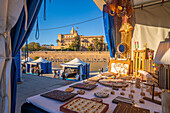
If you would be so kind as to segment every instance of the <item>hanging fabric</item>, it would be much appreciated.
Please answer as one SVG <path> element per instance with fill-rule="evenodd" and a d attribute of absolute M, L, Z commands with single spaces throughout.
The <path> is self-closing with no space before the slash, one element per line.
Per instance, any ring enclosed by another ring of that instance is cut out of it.
<path fill-rule="evenodd" d="M 46 20 L 46 0 L 44 0 L 44 20 Z"/>
<path fill-rule="evenodd" d="M 109 14 L 104 11 L 106 10 L 103 10 L 103 17 L 104 23 L 105 35 L 108 46 L 108 48 L 110 52 L 110 56 L 113 57 L 115 56 L 116 49 L 115 44 L 116 46 L 115 41 L 117 41 L 112 38 L 115 38 L 115 31 L 113 27 L 114 23 L 113 17 L 109 15 L 107 15 Z M 103 8 L 104 9 L 106 5 L 104 5 Z"/>
<path fill-rule="evenodd" d="M 11 111 L 11 82 L 10 84 L 11 78 L 11 72 L 10 74 L 11 68 L 11 63 L 13 58 L 14 60 L 14 57 L 12 57 L 11 48 L 11 40 L 10 33 L 11 29 L 16 23 L 18 19 L 20 14 L 23 7 L 24 1 L 22 0 L 1 0 L 0 3 L 1 4 L 0 11 L 0 48 L 1 49 L 0 52 L 0 113 L 10 113 Z"/>
<path fill-rule="evenodd" d="M 11 33 L 11 39 L 12 53 L 12 57 L 15 57 L 28 38 L 32 30 L 37 18 L 38 13 L 40 9 L 42 2 L 42 0 L 27 0 L 28 19 L 27 29 L 25 32 L 25 13 L 24 9 L 23 9 L 17 22 L 15 26 L 12 28 Z M 11 113 L 15 113 L 16 96 L 17 84 L 17 74 L 16 70 L 17 70 L 15 59 L 12 59 L 11 70 L 11 104 L 12 102 L 11 109 Z"/>

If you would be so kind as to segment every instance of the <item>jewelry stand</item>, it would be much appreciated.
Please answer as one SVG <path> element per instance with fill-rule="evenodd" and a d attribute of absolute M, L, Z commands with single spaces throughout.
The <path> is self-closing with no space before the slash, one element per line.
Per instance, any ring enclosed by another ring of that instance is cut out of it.
<path fill-rule="evenodd" d="M 157 104 L 161 105 L 161 101 L 155 100 L 154 98 L 154 94 L 155 86 L 156 85 L 152 84 L 145 83 L 145 85 L 152 86 L 152 98 L 151 98 L 144 96 L 143 99 Z"/>

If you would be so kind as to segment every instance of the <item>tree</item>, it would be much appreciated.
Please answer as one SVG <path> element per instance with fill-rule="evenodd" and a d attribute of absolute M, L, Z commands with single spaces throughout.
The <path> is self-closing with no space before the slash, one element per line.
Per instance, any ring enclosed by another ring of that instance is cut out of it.
<path fill-rule="evenodd" d="M 23 46 L 22 49 L 22 51 L 25 51 L 25 46 Z"/>
<path fill-rule="evenodd" d="M 75 39 L 72 41 L 71 47 L 75 50 L 77 50 L 75 51 L 79 50 L 80 46 L 80 37 L 77 36 L 73 38 Z"/>
<path fill-rule="evenodd" d="M 93 45 L 91 43 L 88 47 L 88 51 L 93 51 L 94 49 Z"/>
<path fill-rule="evenodd" d="M 39 43 L 35 43 L 34 45 L 34 49 L 37 51 L 41 50 L 40 49 L 40 44 Z"/>
<path fill-rule="evenodd" d="M 52 43 L 50 46 L 54 46 Z"/>
<path fill-rule="evenodd" d="M 102 51 L 104 43 L 103 45 L 103 39 L 100 39 L 98 43 L 98 50 L 101 51 Z"/>
<path fill-rule="evenodd" d="M 32 59 L 35 60 L 36 60 L 40 57 L 36 56 Z"/>
<path fill-rule="evenodd" d="M 94 40 L 93 38 L 94 50 L 97 51 L 98 50 L 98 46 L 99 42 L 97 38 L 95 38 Z"/>
<path fill-rule="evenodd" d="M 56 41 L 57 44 L 60 42 L 58 38 Z"/>
<path fill-rule="evenodd" d="M 61 47 L 61 52 L 64 48 L 65 47 Z"/>
<path fill-rule="evenodd" d="M 41 47 L 39 43 L 32 42 L 28 44 L 28 50 L 31 51 L 37 51 L 41 50 Z M 22 49 L 23 52 L 25 50 L 25 46 L 23 46 Z"/>

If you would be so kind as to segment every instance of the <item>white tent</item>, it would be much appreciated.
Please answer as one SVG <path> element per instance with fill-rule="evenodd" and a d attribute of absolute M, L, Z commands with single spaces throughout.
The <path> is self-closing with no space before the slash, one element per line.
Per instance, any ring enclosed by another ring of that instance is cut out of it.
<path fill-rule="evenodd" d="M 47 63 L 51 61 L 46 60 L 41 57 L 39 58 L 38 59 L 31 62 L 29 63 Z"/>
<path fill-rule="evenodd" d="M 134 43 L 137 42 L 139 42 L 139 49 L 143 49 L 144 45 L 144 43 L 147 43 L 147 47 L 154 50 L 156 53 L 160 41 L 164 41 L 168 36 L 168 34 L 170 31 L 170 20 L 169 22 L 170 14 L 170 1 L 168 0 L 164 0 L 164 3 L 162 3 L 162 0 L 134 0 L 134 4 L 135 12 L 136 23 L 134 28 L 132 40 L 132 52 L 135 48 Z M 107 3 L 105 2 L 110 0 L 93 0 L 99 8 L 101 10 L 103 10 L 103 5 Z M 141 4 L 143 5 L 143 9 L 141 9 Z"/>
<path fill-rule="evenodd" d="M 62 65 L 64 69 L 67 68 L 77 68 L 79 71 L 80 76 L 80 80 L 84 79 L 83 78 L 82 76 L 83 74 L 86 75 L 86 78 L 89 78 L 90 66 L 90 64 L 82 61 L 80 59 L 76 58 L 74 59 L 69 62 L 61 64 L 61 67 Z"/>
<path fill-rule="evenodd" d="M 31 62 L 33 61 L 33 59 L 29 57 L 24 59 L 20 62 L 28 62 L 26 61 Z"/>
<path fill-rule="evenodd" d="M 61 64 L 61 66 L 66 66 L 73 67 L 77 67 L 81 65 L 85 66 L 85 65 L 89 63 L 86 63 L 77 58 L 76 58 L 74 59 L 69 62 Z"/>
<path fill-rule="evenodd" d="M 32 65 L 36 65 L 37 66 L 41 69 L 43 69 L 44 73 L 51 73 L 52 71 L 52 65 L 51 61 L 46 60 L 41 57 L 39 58 L 38 59 L 31 62 L 26 63 L 31 66 L 28 67 L 30 67 L 30 71 L 31 71 Z"/>

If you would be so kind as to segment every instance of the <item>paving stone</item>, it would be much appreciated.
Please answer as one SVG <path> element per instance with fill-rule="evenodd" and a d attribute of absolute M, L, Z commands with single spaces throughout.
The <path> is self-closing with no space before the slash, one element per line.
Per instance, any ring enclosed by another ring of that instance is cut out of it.
<path fill-rule="evenodd" d="M 22 84 L 17 85 L 17 90 L 16 107 L 16 113 L 20 113 L 21 111 L 21 105 L 26 102 L 26 100 L 28 97 L 36 95 L 53 89 L 65 86 L 66 85 L 73 83 L 73 81 L 60 80 L 60 79 L 46 77 L 42 76 L 38 76 L 32 75 L 23 74 L 23 80 Z"/>

